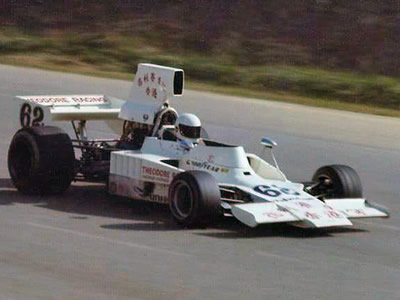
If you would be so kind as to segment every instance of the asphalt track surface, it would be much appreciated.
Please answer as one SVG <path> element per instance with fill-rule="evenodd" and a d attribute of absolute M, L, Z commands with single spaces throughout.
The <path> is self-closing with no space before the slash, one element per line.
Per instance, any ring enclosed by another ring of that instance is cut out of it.
<path fill-rule="evenodd" d="M 392 215 L 391 219 L 379 219 L 356 221 L 352 229 L 320 230 L 304 230 L 282 225 L 248 228 L 231 219 L 223 220 L 211 228 L 194 230 L 182 230 L 171 221 L 167 210 L 149 205 L 139 205 L 123 199 L 106 197 L 102 186 L 90 184 L 74 184 L 62 197 L 28 197 L 20 195 L 11 185 L 7 168 L 7 156 L 8 146 L 14 132 L 13 121 L 18 119 L 12 108 L 12 97 L 17 94 L 54 94 L 99 93 L 125 98 L 129 94 L 130 82 L 96 78 L 0 65 L 0 299 L 356 299 L 400 299 L 400 119 L 328 110 L 274 102 L 244 99 L 186 90 L 184 98 L 173 101 L 178 110 L 197 113 L 212 137 L 228 142 L 244 145 L 248 151 L 259 153 L 258 140 L 263 136 L 270 136 L 278 142 L 277 157 L 289 179 L 301 181 L 308 180 L 319 166 L 334 163 L 349 164 L 359 171 L 363 184 L 365 196 L 388 207 Z M 89 123 L 89 131 L 98 136 L 111 136 L 108 128 L 100 123 Z"/>

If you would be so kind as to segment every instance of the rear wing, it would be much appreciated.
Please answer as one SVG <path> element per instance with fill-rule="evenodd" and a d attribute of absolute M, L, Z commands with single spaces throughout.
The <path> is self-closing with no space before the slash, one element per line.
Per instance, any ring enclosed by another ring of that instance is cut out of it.
<path fill-rule="evenodd" d="M 47 124 L 51 121 L 95 120 L 109 120 L 118 119 L 118 115 L 122 106 L 125 101 L 112 97 L 101 95 L 60 95 L 54 96 L 45 95 L 43 96 L 16 96 L 14 99 L 18 113 L 20 126 L 25 127 L 41 125 Z"/>
<path fill-rule="evenodd" d="M 121 100 L 113 97 L 102 95 L 64 95 L 16 96 L 14 100 L 16 104 L 19 126 L 24 127 L 43 125 L 47 124 L 51 121 L 109 120 L 113 120 L 118 119 L 132 121 L 147 124 L 153 124 L 156 114 L 163 108 L 168 107 L 168 100 L 174 97 L 178 97 L 183 95 L 184 87 L 184 73 L 182 69 L 174 68 L 151 64 L 146 64 L 140 63 L 138 67 L 128 100 L 128 101 Z"/>

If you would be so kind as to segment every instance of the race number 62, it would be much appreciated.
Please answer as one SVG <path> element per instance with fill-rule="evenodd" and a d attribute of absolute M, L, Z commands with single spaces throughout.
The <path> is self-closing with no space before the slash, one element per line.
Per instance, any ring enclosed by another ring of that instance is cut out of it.
<path fill-rule="evenodd" d="M 21 106 L 20 113 L 20 123 L 22 127 L 39 126 L 43 120 L 44 116 L 44 114 L 43 110 L 41 107 L 37 106 L 32 109 L 31 105 L 27 103 L 25 103 Z"/>
<path fill-rule="evenodd" d="M 270 186 L 266 185 L 259 185 L 254 188 L 255 191 L 270 197 L 277 197 L 283 194 L 287 195 L 298 196 L 301 194 L 296 191 L 288 188 L 279 187 L 275 185 Z"/>

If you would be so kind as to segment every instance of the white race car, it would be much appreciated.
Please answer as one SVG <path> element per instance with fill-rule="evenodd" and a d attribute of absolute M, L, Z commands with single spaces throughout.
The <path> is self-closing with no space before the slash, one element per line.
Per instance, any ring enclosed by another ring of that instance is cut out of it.
<path fill-rule="evenodd" d="M 248 226 L 254 227 L 260 224 L 282 222 L 302 227 L 350 226 L 352 218 L 389 217 L 388 212 L 383 208 L 368 202 L 363 198 L 360 180 L 357 174 L 352 168 L 342 165 L 325 166 L 318 169 L 309 183 L 295 183 L 288 180 L 278 167 L 272 151 L 276 143 L 266 137 L 261 140 L 262 146 L 272 154 L 273 164 L 267 162 L 256 155 L 245 152 L 244 147 L 229 145 L 208 139 L 199 119 L 191 114 L 179 115 L 169 104 L 168 99 L 182 95 L 184 88 L 184 70 L 149 64 L 139 64 L 132 90 L 127 101 L 101 95 L 39 96 L 16 96 L 14 100 L 18 111 L 20 128 L 13 137 L 9 150 L 8 159 L 9 170 L 13 183 L 20 192 L 27 194 L 63 193 L 73 181 L 106 181 L 108 193 L 134 199 L 168 204 L 174 220 L 185 226 L 205 225 L 220 215 L 232 216 Z M 120 133 L 120 138 L 115 140 L 97 140 L 87 138 L 86 125 L 87 120 L 104 120 L 115 131 Z M 76 137 L 72 139 L 62 129 L 49 125 L 53 121 L 71 121 Z M 75 153 L 81 152 L 80 158 L 76 159 Z"/>

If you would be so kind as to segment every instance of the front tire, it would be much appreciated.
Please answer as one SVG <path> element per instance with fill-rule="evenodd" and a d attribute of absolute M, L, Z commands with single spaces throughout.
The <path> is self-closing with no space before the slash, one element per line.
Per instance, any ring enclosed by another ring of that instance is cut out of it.
<path fill-rule="evenodd" d="M 348 166 L 344 165 L 331 165 L 321 167 L 316 171 L 313 177 L 313 182 L 320 182 L 321 186 L 318 188 L 321 192 L 325 194 L 324 199 L 334 198 L 362 198 L 362 187 L 360 179 L 358 175 L 354 169 Z"/>
<path fill-rule="evenodd" d="M 72 143 L 68 135 L 60 128 L 48 126 L 39 126 L 20 129 L 14 136 L 9 147 L 8 158 L 8 167 L 11 178 L 14 185 L 20 192 L 30 195 L 45 194 L 59 194 L 65 191 L 70 185 L 74 177 L 74 171 L 75 157 Z"/>
<path fill-rule="evenodd" d="M 211 174 L 203 171 L 188 171 L 176 175 L 171 184 L 169 190 L 169 206 L 173 217 L 178 224 L 188 227 L 205 226 L 214 220 L 220 213 L 220 191 L 215 179 Z"/>

